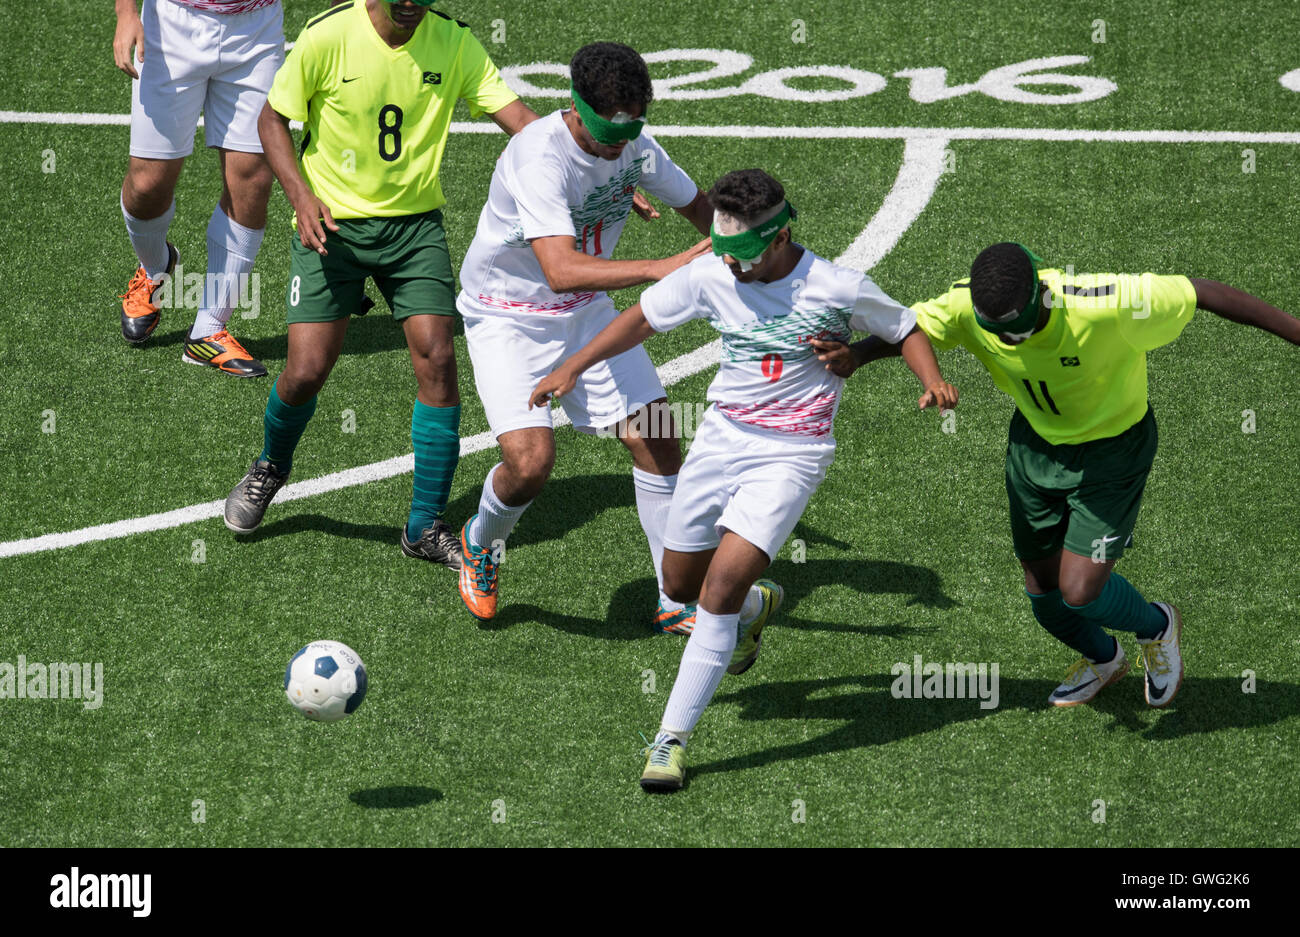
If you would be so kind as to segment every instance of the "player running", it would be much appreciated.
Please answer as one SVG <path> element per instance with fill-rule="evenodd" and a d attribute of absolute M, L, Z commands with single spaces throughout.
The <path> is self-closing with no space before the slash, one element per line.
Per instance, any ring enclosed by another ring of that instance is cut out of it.
<path fill-rule="evenodd" d="M 1013 546 L 1024 571 L 1026 592 L 1037 620 L 1050 634 L 1082 655 L 1048 699 L 1058 707 L 1086 703 L 1125 674 L 1130 666 L 1121 644 L 1102 629 L 1133 632 L 1139 642 L 1148 705 L 1161 708 L 1170 704 L 1182 683 L 1181 614 L 1172 603 L 1147 601 L 1114 567 L 1131 540 L 1144 489 L 1157 447 L 1157 424 L 1148 402 L 1146 352 L 1175 340 L 1198 307 L 1300 344 L 1300 321 L 1248 294 L 1215 281 L 1175 276 L 1107 274 L 1072 275 L 1043 265 L 1037 256 L 1018 243 L 997 243 L 975 258 L 969 280 L 957 282 L 941 297 L 914 306 L 918 323 L 938 349 L 963 345 L 988 369 L 996 385 L 1015 400 L 1005 467 Z M 869 339 L 852 346 L 826 345 L 822 358 L 841 375 L 894 350 Z"/>
<path fill-rule="evenodd" d="M 133 344 L 143 343 L 156 329 L 161 313 L 152 300 L 164 277 L 175 273 L 180 253 L 166 238 L 175 210 L 174 191 L 185 160 L 192 153 L 199 116 L 203 112 L 207 147 L 218 149 L 224 187 L 207 226 L 207 285 L 181 354 L 184 362 L 209 366 L 236 377 L 262 377 L 268 372 L 226 329 L 233 307 L 254 265 L 264 233 L 272 174 L 264 157 L 256 122 L 285 53 L 280 0 L 144 0 L 141 13 L 133 0 L 116 0 L 115 62 L 118 68 L 133 78 L 129 164 L 120 195 L 126 230 L 140 265 L 122 297 L 121 328 L 124 339 Z M 173 298 L 182 293 L 174 284 Z"/>
<path fill-rule="evenodd" d="M 597 43 L 580 49 L 571 61 L 572 107 L 539 119 L 510 141 L 492 176 L 489 196 L 464 263 L 457 305 L 462 314 L 478 392 L 501 450 L 501 460 L 486 476 L 478 511 L 460 532 L 464 558 L 459 591 L 468 610 L 481 621 L 493 618 L 497 609 L 499 552 L 516 524 L 550 477 L 556 453 L 550 408 L 530 409 L 527 398 L 535 384 L 618 315 L 606 291 L 657 281 L 707 249 L 707 241 L 684 253 L 658 260 L 611 260 L 639 185 L 661 199 L 707 235 L 711 213 L 706 196 L 644 129 L 646 110 L 653 96 L 648 69 L 638 53 L 623 44 Z M 625 353 L 583 375 L 577 390 L 563 401 L 576 428 L 591 433 L 612 428 L 632 456 L 638 515 L 650 546 L 661 595 L 654 625 L 661 631 L 689 632 L 694 610 L 664 595 L 661 565 L 663 524 L 682 460 L 676 430 L 643 433 L 635 427 L 660 424 L 658 405 L 666 403 L 665 391 L 644 348 L 629 346 Z"/>
<path fill-rule="evenodd" d="M 928 340 L 916 327 L 914 314 L 890 298 L 866 275 L 831 263 L 792 241 L 788 225 L 795 215 L 779 182 L 756 168 L 724 175 L 707 195 L 713 208 L 712 251 L 643 292 L 641 299 L 536 386 L 529 403 L 543 407 L 550 396 L 567 397 L 592 366 L 637 346 L 651 335 L 702 317 L 723 335 L 722 365 L 708 392 L 710 406 L 693 442 L 671 503 L 664 535 L 663 575 L 667 594 L 682 603 L 699 601 L 695 621 L 657 736 L 650 746 L 641 784 L 646 791 L 677 791 L 684 783 L 686 742 L 725 673 L 741 674 L 751 667 L 759 653 L 762 629 L 784 600 L 780 585 L 758 576 L 771 564 L 833 460 L 836 444 L 831 430 L 844 381 L 819 364 L 812 343 L 819 339 L 846 341 L 853 330 L 870 332 L 902 355 L 925 389 L 918 406 L 953 407 L 958 392 L 943 380 Z"/>
<path fill-rule="evenodd" d="M 317 395 L 340 353 L 350 314 L 362 306 L 365 278 L 372 277 L 406 335 L 417 384 L 411 427 L 414 456 L 413 502 L 400 541 L 404 554 L 459 569 L 461 544 L 442 518 L 459 455 L 460 404 L 452 339 L 455 313 L 453 277 L 440 208 L 445 202 L 438 175 L 456 99 L 466 99 L 474 117 L 486 112 L 505 132 L 513 134 L 537 116 L 511 92 L 469 28 L 436 11 L 426 17 L 431 0 L 357 0 L 339 5 L 309 21 L 276 79 L 259 123 L 268 158 L 295 212 L 298 234 L 291 242 L 287 361 L 266 402 L 264 448 L 225 502 L 225 525 L 238 534 L 258 527 L 271 500 L 290 475 L 294 450 L 317 404 Z M 290 118 L 306 122 L 300 172 L 287 126 Z"/>

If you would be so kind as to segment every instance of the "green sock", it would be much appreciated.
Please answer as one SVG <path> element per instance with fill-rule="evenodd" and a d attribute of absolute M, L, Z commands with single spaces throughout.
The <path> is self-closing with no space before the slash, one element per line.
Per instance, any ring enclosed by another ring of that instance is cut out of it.
<path fill-rule="evenodd" d="M 294 450 L 305 428 L 315 411 L 317 400 L 316 395 L 300 406 L 289 406 L 278 395 L 278 379 L 268 397 L 264 419 L 264 447 L 259 458 L 270 462 L 280 471 L 286 474 L 291 470 Z"/>
<path fill-rule="evenodd" d="M 414 469 L 412 502 L 406 529 L 408 539 L 414 540 L 445 511 L 455 471 L 459 460 L 460 440 L 459 434 L 460 406 L 438 408 L 425 405 L 417 399 L 412 412 L 411 437 L 414 453 Z"/>
<path fill-rule="evenodd" d="M 1132 632 L 1141 640 L 1149 640 L 1159 634 L 1167 625 L 1166 617 L 1158 608 L 1147 602 L 1139 592 L 1120 574 L 1112 571 L 1100 596 L 1085 606 L 1075 607 L 1063 602 L 1066 608 L 1087 619 L 1107 628 Z"/>
<path fill-rule="evenodd" d="M 1094 662 L 1107 662 L 1113 659 L 1116 652 L 1116 644 L 1114 638 L 1104 632 L 1098 623 L 1081 617 L 1064 602 L 1058 588 L 1040 596 L 1026 591 L 1032 605 L 1035 617 L 1046 630 L 1060 641 Z"/>

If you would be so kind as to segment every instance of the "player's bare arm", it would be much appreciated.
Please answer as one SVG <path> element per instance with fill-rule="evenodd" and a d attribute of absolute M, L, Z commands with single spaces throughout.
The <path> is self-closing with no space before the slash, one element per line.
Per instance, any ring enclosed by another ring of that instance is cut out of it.
<path fill-rule="evenodd" d="M 539 382 L 531 395 L 529 403 L 530 408 L 545 406 L 550 399 L 561 397 L 573 390 L 581 373 L 598 362 L 614 357 L 639 345 L 655 333 L 646 320 L 640 305 L 636 304 L 623 312 L 611 322 L 586 345 Z"/>
<path fill-rule="evenodd" d="M 325 256 L 326 227 L 333 231 L 339 230 L 327 205 L 317 197 L 301 174 L 290 134 L 288 119 L 276 111 L 267 103 L 260 114 L 258 124 L 259 134 L 267 160 L 293 208 L 297 217 L 299 238 L 303 246 Z"/>
<path fill-rule="evenodd" d="M 1228 320 L 1264 330 L 1300 346 L 1300 320 L 1244 291 L 1217 281 L 1202 279 L 1190 279 L 1197 296 L 1197 307 L 1214 313 Z"/>
<path fill-rule="evenodd" d="M 538 118 L 538 114 L 520 100 L 517 99 L 504 107 L 488 115 L 503 131 L 512 136 L 517 133 L 530 123 Z"/>
<path fill-rule="evenodd" d="M 615 290 L 657 281 L 712 249 L 707 238 L 683 252 L 658 260 L 610 260 L 586 254 L 576 249 L 576 239 L 568 234 L 533 239 L 530 243 L 537 257 L 550 289 L 557 293 Z"/>
<path fill-rule="evenodd" d="M 925 391 L 918 400 L 920 410 L 936 405 L 942 412 L 956 405 L 958 397 L 956 388 L 944 380 L 939 369 L 930 340 L 919 327 L 915 326 L 898 346 L 902 358 L 921 383 Z"/>
<path fill-rule="evenodd" d="M 117 20 L 113 49 L 116 67 L 134 79 L 138 79 L 139 75 L 132 60 L 132 52 L 134 48 L 136 61 L 143 62 L 145 54 L 143 28 L 135 0 L 115 0 L 115 8 Z"/>

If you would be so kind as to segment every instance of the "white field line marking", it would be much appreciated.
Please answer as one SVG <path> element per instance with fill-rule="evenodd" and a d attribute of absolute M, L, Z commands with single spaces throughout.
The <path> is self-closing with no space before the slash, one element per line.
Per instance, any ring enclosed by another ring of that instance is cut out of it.
<path fill-rule="evenodd" d="M 889 252 L 926 207 L 943 172 L 943 157 L 947 138 L 929 135 L 906 139 L 902 166 L 891 190 L 865 229 L 836 262 L 868 270 Z M 36 553 L 181 526 L 222 516 L 225 500 L 216 500 L 151 515 L 92 526 L 77 530 L 0 543 L 0 558 Z M 277 496 L 277 502 L 283 503 L 413 472 L 413 454 L 408 454 L 287 485 Z M 722 341 L 717 340 L 666 363 L 657 369 L 662 383 L 668 387 L 717 363 Z M 494 447 L 496 438 L 488 431 L 461 440 L 462 457 Z M 561 409 L 553 413 L 556 428 L 571 423 Z"/>
<path fill-rule="evenodd" d="M 1300 144 L 1300 132 L 1137 130 L 1110 130 L 1000 127 L 968 127 L 946 128 L 860 126 L 821 126 L 803 127 L 746 125 L 652 125 L 651 130 L 656 137 L 691 137 L 759 139 L 922 139 L 1088 142 Z M 0 123 L 15 123 L 129 126 L 129 114 L 0 111 Z M 499 128 L 489 121 L 452 122 L 451 133 L 470 134 L 499 134 Z"/>

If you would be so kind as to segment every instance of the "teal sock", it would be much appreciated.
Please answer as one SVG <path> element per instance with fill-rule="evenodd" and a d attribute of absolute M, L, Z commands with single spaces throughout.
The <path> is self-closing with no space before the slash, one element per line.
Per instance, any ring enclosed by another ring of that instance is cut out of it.
<path fill-rule="evenodd" d="M 406 529 L 408 539 L 414 540 L 445 511 L 455 471 L 459 460 L 460 440 L 459 434 L 460 406 L 438 408 L 428 406 L 417 400 L 414 405 L 411 424 L 411 438 L 414 451 L 414 471 L 412 503 Z"/>
<path fill-rule="evenodd" d="M 1105 633 L 1097 622 L 1086 619 L 1075 613 L 1063 600 L 1059 588 L 1040 596 L 1026 591 L 1031 603 L 1035 617 L 1042 626 L 1057 639 L 1095 663 L 1113 660 L 1118 647 L 1113 637 Z"/>
<path fill-rule="evenodd" d="M 280 471 L 286 474 L 291 470 L 294 450 L 305 428 L 315 411 L 317 400 L 316 395 L 300 406 L 289 406 L 278 395 L 278 379 L 268 397 L 264 419 L 264 447 L 259 458 L 271 462 Z"/>
<path fill-rule="evenodd" d="M 1167 624 L 1166 616 L 1153 605 L 1147 602 L 1139 592 L 1120 574 L 1112 571 L 1100 596 L 1086 606 L 1076 607 L 1064 603 L 1066 608 L 1087 619 L 1111 629 L 1133 632 L 1140 640 L 1149 640 L 1163 631 Z"/>

